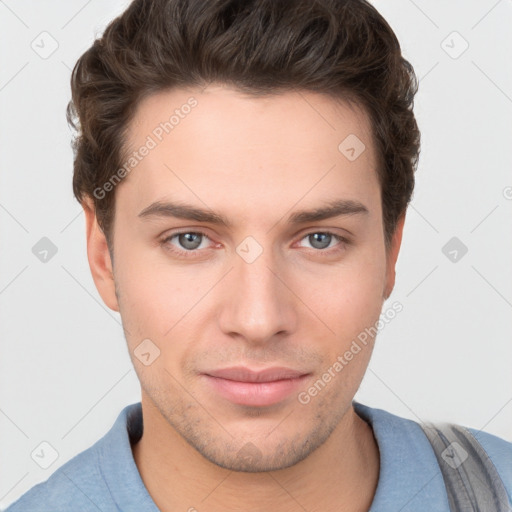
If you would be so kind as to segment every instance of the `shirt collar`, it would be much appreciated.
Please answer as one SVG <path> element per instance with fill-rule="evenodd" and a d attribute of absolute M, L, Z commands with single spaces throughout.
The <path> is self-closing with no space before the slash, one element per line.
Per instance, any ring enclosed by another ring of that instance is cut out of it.
<path fill-rule="evenodd" d="M 99 463 L 104 479 L 115 502 L 123 512 L 128 511 L 160 512 L 146 489 L 134 460 L 131 445 L 141 439 L 143 427 L 141 402 L 138 402 L 127 406 L 122 410 L 112 428 L 106 435 L 99 454 L 100 459 Z"/>
<path fill-rule="evenodd" d="M 413 511 L 428 504 L 431 510 L 448 510 L 448 503 L 442 475 L 434 453 L 429 442 L 418 423 L 394 415 L 383 410 L 366 406 L 353 400 L 354 411 L 372 428 L 380 453 L 380 469 L 377 489 L 369 512 L 402 512 Z M 131 511 L 160 512 L 146 489 L 134 460 L 131 445 L 136 443 L 141 438 L 143 430 L 142 407 L 139 402 L 127 406 L 122 410 L 112 428 L 105 436 L 98 455 L 101 470 L 106 483 L 113 498 L 122 511 Z"/>

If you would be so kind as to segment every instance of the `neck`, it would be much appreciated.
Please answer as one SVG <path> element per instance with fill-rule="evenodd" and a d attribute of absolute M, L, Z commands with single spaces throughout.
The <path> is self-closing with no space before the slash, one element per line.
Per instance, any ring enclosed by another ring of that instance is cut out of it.
<path fill-rule="evenodd" d="M 353 512 L 369 510 L 377 487 L 380 463 L 379 452 L 371 427 L 357 415 L 351 406 L 325 443 L 303 460 L 293 466 L 275 471 L 255 473 L 231 471 L 218 466 L 206 459 L 182 438 L 143 394 L 142 406 L 144 425 L 143 437 L 132 448 L 134 459 L 144 483 L 157 507 L 163 512 L 205 510 L 212 512 L 228 512 L 242 510 L 249 512 L 271 509 L 277 512 L 289 512 L 299 510 L 313 510 Z"/>

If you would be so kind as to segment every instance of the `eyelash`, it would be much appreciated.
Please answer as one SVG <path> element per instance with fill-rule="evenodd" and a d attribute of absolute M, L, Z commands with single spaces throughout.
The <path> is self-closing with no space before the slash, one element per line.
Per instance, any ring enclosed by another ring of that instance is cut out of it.
<path fill-rule="evenodd" d="M 179 250 L 169 242 L 174 238 L 182 234 L 197 234 L 210 239 L 206 233 L 199 231 L 184 230 L 184 231 L 175 232 L 170 235 L 165 237 L 161 242 L 161 246 L 166 246 L 166 249 L 175 254 L 181 257 L 190 258 L 194 258 L 200 250 L 199 249 L 189 250 Z M 305 234 L 300 240 L 302 240 L 310 235 L 320 233 L 330 235 L 338 240 L 339 244 L 334 247 L 326 249 L 309 249 L 323 256 L 330 256 L 343 250 L 347 246 L 351 244 L 350 240 L 335 233 L 330 231 L 321 231 L 317 230 Z"/>

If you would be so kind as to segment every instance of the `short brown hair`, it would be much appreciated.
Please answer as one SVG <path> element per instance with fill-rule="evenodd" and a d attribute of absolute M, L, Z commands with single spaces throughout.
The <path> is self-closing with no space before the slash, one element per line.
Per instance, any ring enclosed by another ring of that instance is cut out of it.
<path fill-rule="evenodd" d="M 378 160 L 378 174 L 381 190 L 385 242 L 388 249 L 399 218 L 406 210 L 414 188 L 414 177 L 420 150 L 420 135 L 413 111 L 413 105 L 418 83 L 411 64 L 403 58 L 398 40 L 388 24 L 373 6 L 362 0 L 134 0 L 122 15 L 111 22 L 104 32 L 78 60 L 71 76 L 72 99 L 67 108 L 67 120 L 77 132 L 73 143 L 74 155 L 73 193 L 81 204 L 86 195 L 93 200 L 97 218 L 112 251 L 112 230 L 115 206 L 115 189 L 98 198 L 94 191 L 103 186 L 121 165 L 127 127 L 140 100 L 153 93 L 176 87 L 201 86 L 216 82 L 232 86 L 246 93 L 257 95 L 274 94 L 290 90 L 300 90 L 324 93 L 334 98 L 360 104 L 369 117 Z"/>

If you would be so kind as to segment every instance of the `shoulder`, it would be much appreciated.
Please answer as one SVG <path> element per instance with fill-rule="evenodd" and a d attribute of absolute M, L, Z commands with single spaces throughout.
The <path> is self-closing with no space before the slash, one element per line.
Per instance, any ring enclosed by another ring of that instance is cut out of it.
<path fill-rule="evenodd" d="M 371 425 L 381 454 L 381 473 L 373 510 L 392 510 L 396 503 L 409 503 L 405 510 L 418 510 L 427 505 L 433 510 L 449 510 L 445 485 L 435 452 L 422 427 L 422 422 L 404 418 L 384 410 L 367 406 L 353 401 L 355 412 Z M 464 426 L 458 425 L 471 433 L 484 449 L 502 480 L 510 501 L 512 502 L 512 443 L 495 435 Z"/>
<path fill-rule="evenodd" d="M 142 482 L 139 476 L 132 456 L 130 444 L 131 436 L 140 436 L 142 427 L 141 402 L 124 407 L 111 429 L 91 446 L 75 456 L 56 470 L 46 481 L 38 483 L 7 508 L 6 512 L 68 512 L 72 510 L 80 510 L 81 512 L 118 511 L 116 504 L 115 493 L 131 502 L 140 495 L 147 500 Z"/>
<path fill-rule="evenodd" d="M 97 498 L 101 496 L 101 504 L 105 504 L 105 498 L 109 493 L 99 469 L 98 458 L 101 448 L 97 443 L 74 457 L 56 470 L 46 481 L 36 484 L 11 505 L 7 508 L 6 512 L 67 512 L 71 510 L 78 510 L 86 512 L 98 512 Z"/>

